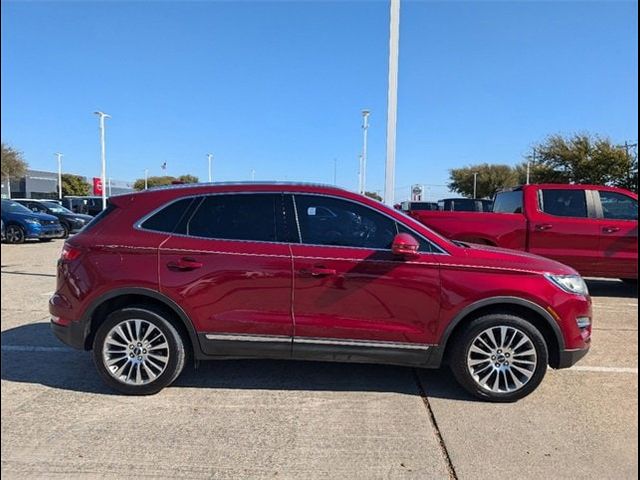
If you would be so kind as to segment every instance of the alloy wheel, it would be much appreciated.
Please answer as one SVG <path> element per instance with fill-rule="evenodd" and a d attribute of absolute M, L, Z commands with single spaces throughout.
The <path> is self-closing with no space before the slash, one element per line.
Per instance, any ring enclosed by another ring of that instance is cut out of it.
<path fill-rule="evenodd" d="M 6 230 L 5 236 L 8 243 L 21 243 L 24 239 L 24 234 L 22 230 L 19 226 L 13 225 L 9 225 Z"/>
<path fill-rule="evenodd" d="M 467 354 L 467 368 L 475 382 L 483 389 L 493 393 L 510 393 L 520 390 L 531 380 L 538 364 L 538 356 L 534 345 L 530 337 L 520 329 L 510 326 L 496 326 L 487 329 L 478 334 L 473 340 Z"/>
<path fill-rule="evenodd" d="M 143 385 L 153 382 L 166 370 L 169 360 L 169 344 L 163 332 L 156 326 L 146 320 L 138 319 L 129 319 L 116 324 L 107 334 L 102 349 L 102 357 L 105 366 L 110 375 L 120 382 L 131 385 Z"/>

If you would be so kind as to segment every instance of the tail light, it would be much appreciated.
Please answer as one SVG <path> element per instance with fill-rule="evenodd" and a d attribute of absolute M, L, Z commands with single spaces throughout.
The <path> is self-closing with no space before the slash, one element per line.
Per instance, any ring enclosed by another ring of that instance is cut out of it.
<path fill-rule="evenodd" d="M 65 243 L 62 250 L 60 260 L 63 261 L 72 261 L 76 259 L 80 256 L 82 252 L 80 248 L 71 245 L 67 243 Z"/>

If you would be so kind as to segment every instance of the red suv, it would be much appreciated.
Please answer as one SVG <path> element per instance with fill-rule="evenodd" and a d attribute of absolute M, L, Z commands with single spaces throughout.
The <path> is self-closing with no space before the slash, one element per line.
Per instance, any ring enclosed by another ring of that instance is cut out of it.
<path fill-rule="evenodd" d="M 401 212 L 362 196 L 329 186 L 272 183 L 266 184 L 218 184 L 179 186 L 112 197 L 106 210 L 65 244 L 58 265 L 57 289 L 50 301 L 53 331 L 63 342 L 80 349 L 91 350 L 99 374 L 112 388 L 127 394 L 152 394 L 175 381 L 190 354 L 195 360 L 249 357 L 382 363 L 422 367 L 449 365 L 460 384 L 475 396 L 494 401 L 512 401 L 526 396 L 540 384 L 548 367 L 567 368 L 585 355 L 590 345 L 592 309 L 588 291 L 581 277 L 570 267 L 531 254 L 462 243 L 452 243 Z"/>

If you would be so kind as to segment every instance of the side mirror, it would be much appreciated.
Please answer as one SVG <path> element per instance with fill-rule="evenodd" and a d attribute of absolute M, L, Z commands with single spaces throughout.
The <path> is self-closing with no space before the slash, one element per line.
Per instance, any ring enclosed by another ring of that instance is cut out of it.
<path fill-rule="evenodd" d="M 392 245 L 392 254 L 403 257 L 407 259 L 417 258 L 419 255 L 419 243 L 414 237 L 407 233 L 399 233 L 394 237 Z"/>

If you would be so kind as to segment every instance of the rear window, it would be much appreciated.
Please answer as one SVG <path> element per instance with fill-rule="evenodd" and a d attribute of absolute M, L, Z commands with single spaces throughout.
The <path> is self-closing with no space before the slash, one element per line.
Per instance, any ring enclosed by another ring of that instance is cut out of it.
<path fill-rule="evenodd" d="M 277 227 L 278 222 L 277 217 L 280 213 L 282 202 L 282 194 L 234 194 L 230 195 L 213 195 L 204 197 L 196 211 L 186 223 L 186 235 L 215 239 L 276 242 L 287 240 L 278 238 Z"/>
<path fill-rule="evenodd" d="M 174 231 L 191 204 L 195 200 L 192 198 L 185 198 L 171 203 L 163 208 L 141 223 L 141 228 L 160 232 L 172 233 Z"/>
<path fill-rule="evenodd" d="M 517 190 L 515 191 L 501 192 L 496 195 L 492 208 L 493 213 L 504 213 L 519 214 L 523 212 L 523 194 L 522 190 Z"/>
<path fill-rule="evenodd" d="M 547 189 L 549 190 L 541 190 L 539 196 L 540 210 L 550 215 L 564 217 L 585 218 L 588 216 L 585 191 L 580 190 Z"/>

